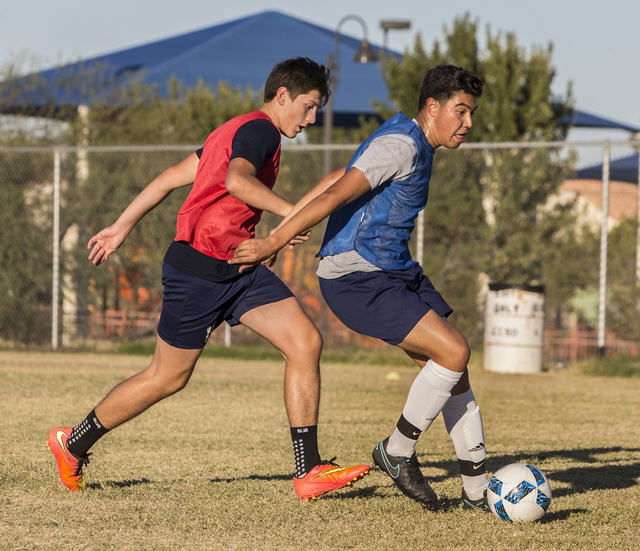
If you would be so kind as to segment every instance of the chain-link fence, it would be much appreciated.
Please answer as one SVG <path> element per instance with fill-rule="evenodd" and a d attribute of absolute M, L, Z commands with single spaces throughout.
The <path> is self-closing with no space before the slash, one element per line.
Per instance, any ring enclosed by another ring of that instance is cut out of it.
<path fill-rule="evenodd" d="M 605 327 L 626 340 L 640 340 L 635 331 L 638 325 L 637 212 L 637 182 L 616 182 L 607 176 L 608 160 L 640 142 L 593 142 L 589 143 L 467 144 L 461 150 L 438 152 L 434 163 L 429 206 L 420 216 L 410 246 L 427 273 L 455 309 L 454 322 L 475 343 L 482 342 L 483 292 L 490 278 L 545 285 L 548 303 L 546 318 L 548 330 L 574 330 L 587 327 L 605 336 Z M 76 348 L 97 347 L 106 342 L 154 338 L 162 297 L 161 272 L 163 255 L 175 235 L 176 215 L 190 188 L 179 189 L 143 219 L 110 261 L 96 268 L 88 261 L 87 240 L 101 229 L 112 224 L 127 205 L 158 174 L 195 150 L 196 146 L 150 147 L 0 148 L 0 248 L 2 256 L 0 287 L 0 345 L 8 347 Z M 295 293 L 330 345 L 372 345 L 372 341 L 349 331 L 334 318 L 321 297 L 315 270 L 323 228 L 317 227 L 309 244 L 282 251 L 274 270 Z M 356 146 L 285 146 L 276 191 L 294 203 L 320 179 L 328 159 L 334 168 L 345 165 Z M 604 161 L 604 177 L 570 180 L 576 161 L 587 156 L 599 151 Z M 216 331 L 209 342 L 232 344 L 261 340 L 239 326 L 230 331 L 226 326 Z M 273 215 L 265 214 L 256 234 L 263 237 L 279 222 Z M 609 231 L 600 234 L 601 224 L 606 221 Z"/>

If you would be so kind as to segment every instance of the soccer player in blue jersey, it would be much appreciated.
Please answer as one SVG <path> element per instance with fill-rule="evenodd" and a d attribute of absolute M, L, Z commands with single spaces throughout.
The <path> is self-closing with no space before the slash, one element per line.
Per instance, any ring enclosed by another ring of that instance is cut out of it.
<path fill-rule="evenodd" d="M 376 130 L 356 151 L 346 168 L 327 176 L 304 197 L 285 218 L 276 232 L 267 238 L 243 241 L 230 263 L 247 265 L 275 260 L 275 254 L 297 234 L 312 227 L 330 215 L 321 251 L 318 272 L 322 294 L 335 315 L 351 329 L 400 347 L 422 368 L 412 385 L 402 413 L 392 434 L 377 445 L 372 454 L 375 463 L 390 476 L 404 494 L 430 509 L 438 505 L 437 496 L 422 474 L 415 450 L 418 438 L 441 412 L 455 448 L 463 480 L 462 501 L 464 507 L 486 510 L 487 477 L 484 462 L 486 455 L 481 415 L 470 386 L 467 367 L 470 351 L 465 337 L 446 320 L 452 310 L 409 254 L 408 241 L 418 214 L 426 205 L 434 153 L 440 146 L 455 150 L 463 143 L 472 126 L 472 117 L 482 93 L 482 82 L 473 74 L 456 66 L 442 65 L 427 71 L 420 90 L 418 114 L 412 121 L 400 112 Z"/>

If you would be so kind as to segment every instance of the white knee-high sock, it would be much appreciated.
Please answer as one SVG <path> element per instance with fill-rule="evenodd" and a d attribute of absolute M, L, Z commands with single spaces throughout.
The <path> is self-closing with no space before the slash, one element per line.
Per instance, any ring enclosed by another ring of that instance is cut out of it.
<path fill-rule="evenodd" d="M 443 419 L 454 446 L 460 467 L 461 475 L 465 491 L 470 499 L 480 499 L 488 485 L 488 480 L 484 463 L 486 455 L 482 420 L 479 407 L 476 403 L 472 390 L 470 389 L 464 393 L 451 397 L 442 410 Z"/>
<path fill-rule="evenodd" d="M 402 457 L 409 457 L 413 454 L 419 434 L 427 430 L 450 398 L 452 389 L 461 378 L 462 373 L 451 371 L 429 359 L 414 381 L 409 392 L 398 427 L 394 431 L 389 440 L 387 450 L 390 455 Z M 412 434 L 404 434 L 406 430 L 402 425 L 416 428 Z"/>

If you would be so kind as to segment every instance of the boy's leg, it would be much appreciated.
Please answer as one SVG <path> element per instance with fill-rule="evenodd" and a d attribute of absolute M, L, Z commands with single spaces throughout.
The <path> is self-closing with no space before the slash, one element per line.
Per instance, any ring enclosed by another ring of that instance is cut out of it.
<path fill-rule="evenodd" d="M 431 309 L 416 325 L 410 333 L 398 345 L 423 368 L 413 382 L 397 429 L 389 440 L 388 452 L 394 456 L 411 457 L 420 433 L 427 430 L 447 402 L 454 388 L 463 386 L 468 388 L 468 378 L 463 378 L 470 353 L 468 345 L 463 335 Z"/>
<path fill-rule="evenodd" d="M 297 300 L 292 297 L 281 301 L 257 307 L 243 314 L 238 321 L 269 341 L 285 357 L 284 398 L 289 422 L 292 427 L 298 426 L 317 425 L 320 393 L 320 374 L 319 361 L 322 348 L 322 338 L 314 324 L 307 316 Z"/>
<path fill-rule="evenodd" d="M 440 318 L 443 323 L 436 322 L 438 316 L 431 310 L 400 345 L 423 370 L 414 383 L 400 421 L 390 440 L 389 448 L 401 456 L 406 456 L 414 450 L 418 435 L 428 429 L 439 408 L 442 412 L 445 425 L 454 445 L 460 466 L 463 483 L 463 502 L 472 508 L 484 508 L 484 491 L 488 485 L 484 461 L 486 454 L 481 414 L 470 387 L 468 371 L 465 366 L 468 359 L 468 346 L 465 354 L 466 341 L 463 336 L 445 320 Z M 426 370 L 434 366 L 428 360 L 435 361 L 440 367 L 459 368 L 464 361 L 465 369 L 460 378 L 450 390 L 450 397 L 447 397 L 447 391 L 437 379 L 433 380 L 437 391 L 428 382 L 434 376 Z M 447 359 L 447 346 L 451 346 L 451 361 Z M 425 404 L 432 397 L 432 412 Z M 430 343 L 420 350 L 420 342 Z M 422 321 L 434 322 L 429 328 Z M 421 379 L 420 375 L 429 376 Z"/>
<path fill-rule="evenodd" d="M 88 462 L 87 452 L 98 439 L 108 431 L 140 414 L 152 405 L 182 389 L 188 382 L 202 349 L 181 349 L 173 347 L 158 337 L 153 358 L 148 368 L 117 385 L 77 427 L 61 427 L 52 430 L 48 440 L 48 444 L 56 459 L 61 480 L 70 490 L 78 490 L 86 487 L 81 467 Z"/>
<path fill-rule="evenodd" d="M 466 368 L 470 355 L 469 347 L 464 336 L 444 318 L 440 316 L 433 310 L 429 310 L 425 316 L 421 319 L 411 331 L 397 346 L 403 349 L 410 355 L 432 360 L 447 369 L 461 374 Z"/>
<path fill-rule="evenodd" d="M 294 480 L 298 495 L 304 499 L 311 499 L 328 492 L 350 485 L 367 474 L 370 468 L 365 465 L 347 468 L 340 468 L 330 462 L 321 460 L 317 444 L 317 428 L 320 394 L 320 374 L 319 361 L 322 348 L 322 336 L 294 297 L 254 308 L 243 314 L 239 321 L 266 339 L 283 354 L 285 361 L 284 390 L 285 405 L 291 429 L 296 468 Z"/>
<path fill-rule="evenodd" d="M 442 410 L 444 423 L 454 445 L 459 464 L 463 484 L 462 503 L 465 508 L 489 511 L 489 507 L 486 498 L 486 490 L 488 486 L 488 480 L 485 464 L 486 453 L 482 420 L 480 409 L 476 402 L 472 391 L 469 387 L 465 392 L 453 394 Z"/>
<path fill-rule="evenodd" d="M 437 496 L 422 475 L 415 451 L 415 447 L 420 434 L 427 430 L 450 398 L 453 388 L 468 384 L 468 379 L 463 378 L 469 357 L 469 349 L 464 336 L 433 310 L 429 310 L 410 332 L 398 345 L 423 368 L 414 381 L 409 392 L 402 414 L 392 435 L 378 444 L 373 453 L 374 462 L 393 478 L 395 483 L 404 494 L 426 506 L 431 506 L 437 502 Z"/>
<path fill-rule="evenodd" d="M 184 388 L 192 375 L 195 365 L 203 349 L 181 349 L 170 345 L 158 336 L 153 358 L 148 368 L 117 385 L 98 405 L 95 410 L 97 416 L 104 427 L 110 430 L 135 417 L 156 403 Z"/>

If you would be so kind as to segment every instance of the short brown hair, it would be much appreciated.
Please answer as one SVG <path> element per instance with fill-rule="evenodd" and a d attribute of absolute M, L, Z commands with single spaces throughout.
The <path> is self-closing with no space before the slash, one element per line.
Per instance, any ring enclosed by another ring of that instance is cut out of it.
<path fill-rule="evenodd" d="M 308 58 L 298 57 L 277 63 L 266 80 L 264 91 L 264 103 L 270 102 L 275 97 L 280 86 L 286 88 L 292 101 L 300 94 L 306 94 L 314 90 L 318 91 L 321 97 L 321 106 L 325 106 L 330 94 L 330 71 L 324 66 Z"/>
<path fill-rule="evenodd" d="M 462 68 L 451 65 L 438 65 L 429 70 L 425 76 L 420 89 L 419 104 L 419 110 L 423 109 L 428 99 L 432 98 L 440 103 L 444 103 L 453 98 L 456 93 L 463 92 L 474 96 L 476 99 L 482 97 L 483 87 L 482 81 L 474 74 Z"/>

